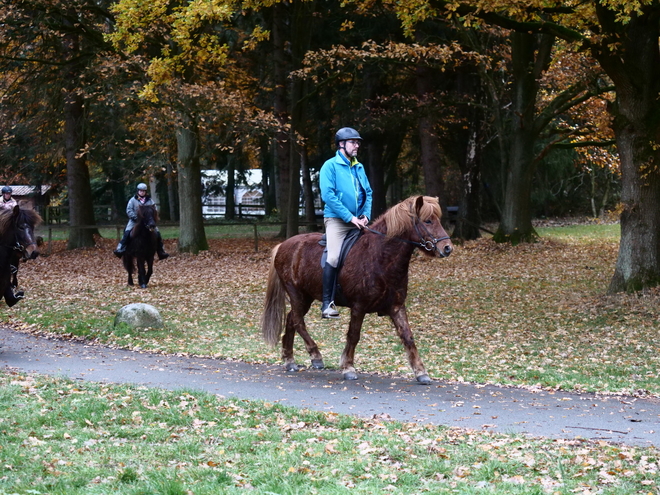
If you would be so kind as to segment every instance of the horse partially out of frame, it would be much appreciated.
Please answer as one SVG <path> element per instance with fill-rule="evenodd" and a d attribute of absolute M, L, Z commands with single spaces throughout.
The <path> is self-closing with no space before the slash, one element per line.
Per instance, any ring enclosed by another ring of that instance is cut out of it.
<path fill-rule="evenodd" d="M 14 292 L 15 276 L 15 271 L 18 267 L 18 261 L 22 260 L 35 259 L 39 254 L 37 243 L 34 234 L 34 228 L 41 222 L 41 218 L 35 211 L 28 209 L 21 209 L 18 205 L 10 210 L 0 210 L 0 299 L 4 297 L 6 304 L 10 307 L 14 306 L 23 296 L 23 291 Z M 14 281 L 11 280 L 14 274 Z"/>
<path fill-rule="evenodd" d="M 405 348 L 409 362 L 418 382 L 427 384 L 431 382 L 417 350 L 408 321 L 405 303 L 407 295 L 409 263 L 415 248 L 429 256 L 443 258 L 449 256 L 454 248 L 441 223 L 441 211 L 437 198 L 419 196 L 409 198 L 391 208 L 378 218 L 356 242 L 348 254 L 338 276 L 338 290 L 340 297 L 335 299 L 336 305 L 350 308 L 350 321 L 340 365 L 344 379 L 358 379 L 354 364 L 354 355 L 366 313 L 376 313 L 390 317 Z M 320 262 L 324 248 L 319 244 L 321 233 L 309 233 L 291 237 L 274 248 L 269 272 L 264 311 L 261 320 L 262 334 L 267 343 L 275 347 L 281 338 L 283 359 L 287 370 L 296 372 L 299 368 L 294 359 L 293 344 L 296 331 L 304 342 L 314 368 L 320 369 L 325 366 L 317 345 L 307 331 L 304 318 L 314 300 L 322 300 L 322 268 Z M 285 317 L 287 297 L 291 308 Z"/>
<path fill-rule="evenodd" d="M 157 235 L 156 228 L 158 220 L 158 214 L 155 205 L 141 205 L 138 209 L 137 214 L 138 218 L 131 232 L 129 241 L 125 251 L 122 257 L 124 267 L 128 274 L 128 286 L 134 286 L 133 274 L 137 265 L 138 283 L 141 288 L 147 288 L 150 278 L 153 273 L 153 265 L 154 259 L 157 249 Z"/>

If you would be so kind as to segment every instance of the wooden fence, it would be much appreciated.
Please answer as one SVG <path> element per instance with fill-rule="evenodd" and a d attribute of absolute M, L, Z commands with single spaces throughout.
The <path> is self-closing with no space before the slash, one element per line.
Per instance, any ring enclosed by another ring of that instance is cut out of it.
<path fill-rule="evenodd" d="M 283 226 L 286 222 L 275 222 L 271 221 L 265 222 L 248 221 L 242 222 L 222 222 L 214 221 L 205 223 L 205 227 L 212 226 L 240 226 L 247 225 L 253 227 L 254 248 L 257 253 L 259 250 L 259 227 Z M 52 254 L 53 231 L 67 231 L 73 228 L 69 225 L 64 223 L 58 224 L 45 224 L 40 228 L 48 230 L 46 255 Z M 116 229 L 116 240 L 119 241 L 123 234 L 126 224 L 122 224 L 104 225 L 91 225 L 77 226 L 74 228 L 83 229 Z M 310 222 L 300 220 L 299 227 L 306 227 L 312 225 L 322 228 L 323 222 Z M 180 224 L 173 222 L 167 222 L 159 224 L 159 228 L 169 227 L 180 228 Z"/>

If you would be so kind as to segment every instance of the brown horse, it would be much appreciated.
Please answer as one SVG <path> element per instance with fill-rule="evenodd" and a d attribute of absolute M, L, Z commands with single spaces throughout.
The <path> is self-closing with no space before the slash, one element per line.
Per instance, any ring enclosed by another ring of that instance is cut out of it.
<path fill-rule="evenodd" d="M 408 321 L 405 304 L 407 293 L 409 263 L 414 250 L 419 247 L 423 253 L 435 257 L 448 257 L 454 248 L 441 223 L 441 212 L 437 198 L 419 196 L 409 198 L 391 208 L 378 218 L 356 242 L 349 253 L 338 276 L 340 296 L 334 300 L 338 305 L 350 307 L 351 315 L 345 345 L 340 364 L 344 379 L 357 379 L 354 363 L 354 354 L 366 313 L 376 313 L 390 317 L 406 350 L 409 362 L 419 383 L 427 384 L 431 382 L 417 350 Z M 319 244 L 321 233 L 309 233 L 292 237 L 274 248 L 269 274 L 264 312 L 261 321 L 263 337 L 271 346 L 276 346 L 282 335 L 282 356 L 288 371 L 298 371 L 293 354 L 293 343 L 296 332 L 301 336 L 311 357 L 312 367 L 319 369 L 324 367 L 320 351 L 306 329 L 304 318 L 314 300 L 322 300 L 322 268 L 320 262 L 324 248 Z M 288 295 L 291 309 L 285 319 L 285 300 Z"/>
<path fill-rule="evenodd" d="M 17 283 L 15 276 L 19 261 L 21 260 L 35 259 L 39 254 L 37 243 L 34 234 L 34 229 L 41 221 L 41 217 L 34 211 L 15 206 L 12 210 L 0 210 L 0 299 L 4 298 L 7 305 L 11 307 L 23 298 L 23 292 L 18 290 L 15 294 L 12 286 Z M 14 279 L 12 282 L 12 274 Z"/>

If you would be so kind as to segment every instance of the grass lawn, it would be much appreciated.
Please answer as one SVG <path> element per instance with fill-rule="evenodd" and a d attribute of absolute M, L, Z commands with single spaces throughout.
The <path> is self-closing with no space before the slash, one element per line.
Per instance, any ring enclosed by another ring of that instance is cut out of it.
<path fill-rule="evenodd" d="M 652 448 L 633 448 L 576 440 L 549 440 L 440 427 L 424 426 L 294 409 L 275 404 L 224 399 L 195 391 L 169 392 L 141 387 L 103 385 L 28 375 L 0 372 L 0 493 L 27 495 L 109 495 L 207 495 L 243 493 L 270 494 L 502 494 L 658 494 L 660 451 Z"/>

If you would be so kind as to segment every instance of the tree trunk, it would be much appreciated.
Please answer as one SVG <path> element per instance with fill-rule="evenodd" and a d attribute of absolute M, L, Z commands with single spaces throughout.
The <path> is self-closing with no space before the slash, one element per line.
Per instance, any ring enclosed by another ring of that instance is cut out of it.
<path fill-rule="evenodd" d="M 179 217 L 178 212 L 177 180 L 176 180 L 173 168 L 170 160 L 167 160 L 166 165 L 166 170 L 167 188 L 168 198 L 169 212 L 170 220 L 177 221 Z"/>
<path fill-rule="evenodd" d="M 180 198 L 179 206 L 180 230 L 178 245 L 179 252 L 187 252 L 195 254 L 202 250 L 209 250 L 204 228 L 202 210 L 202 194 L 201 173 L 198 155 L 198 138 L 194 129 L 182 127 L 176 130 L 178 153 L 178 178 Z"/>
<path fill-rule="evenodd" d="M 549 64 L 554 37 L 547 35 L 541 35 L 539 40 L 537 36 L 529 33 L 513 32 L 511 36 L 513 75 L 513 89 L 511 138 L 505 194 L 501 222 L 494 239 L 499 242 L 510 242 L 514 244 L 521 242 L 530 242 L 536 239 L 537 235 L 532 226 L 531 197 L 532 182 L 534 171 L 534 147 L 538 133 L 535 125 L 536 101 L 539 87 L 538 80 Z"/>
<path fill-rule="evenodd" d="M 85 144 L 85 135 L 84 126 L 85 114 L 83 97 L 78 91 L 76 84 L 79 78 L 79 69 L 72 63 L 66 76 L 64 106 L 64 124 L 65 152 L 69 206 L 69 218 L 70 228 L 67 249 L 72 249 L 95 246 L 94 235 L 99 231 L 95 228 L 87 228 L 95 225 L 94 213 L 89 171 L 83 151 Z M 64 37 L 63 50 L 66 59 L 74 60 L 79 56 L 80 48 L 78 36 L 73 33 Z"/>
<path fill-rule="evenodd" d="M 300 157 L 301 161 L 301 167 L 303 187 L 303 194 L 305 206 L 305 219 L 309 224 L 306 230 L 309 232 L 315 232 L 319 230 L 317 225 L 315 224 L 316 220 L 315 200 L 313 192 L 312 182 L 310 174 L 307 149 L 306 145 L 301 146 L 301 153 Z"/>
<path fill-rule="evenodd" d="M 262 187 L 264 210 L 265 216 L 268 217 L 272 216 L 274 211 L 277 207 L 274 175 L 273 156 L 273 148 L 271 145 L 271 140 L 265 137 L 260 141 L 262 172 Z"/>
<path fill-rule="evenodd" d="M 443 214 L 446 210 L 445 187 L 442 168 L 440 142 L 435 130 L 436 120 L 436 112 L 431 111 L 428 107 L 428 101 L 434 89 L 432 73 L 431 69 L 427 67 L 418 67 L 416 73 L 417 97 L 424 108 L 418 122 L 418 132 L 420 143 L 420 154 L 421 164 L 424 176 L 425 195 L 438 197 L 443 207 Z"/>
<path fill-rule="evenodd" d="M 366 155 L 366 159 L 364 164 L 372 191 L 372 221 L 386 210 L 386 203 L 387 187 L 385 183 L 385 167 L 383 161 L 385 146 L 384 140 L 381 135 L 370 135 L 365 147 Z"/>
<path fill-rule="evenodd" d="M 235 196 L 235 174 L 236 170 L 235 163 L 235 158 L 231 153 L 227 157 L 227 184 L 225 192 L 225 219 L 230 220 L 234 220 L 236 207 Z"/>
<path fill-rule="evenodd" d="M 472 118 L 465 159 L 461 165 L 462 185 L 461 197 L 456 221 L 456 225 L 452 234 L 452 238 L 464 240 L 473 240 L 482 237 L 479 228 L 481 224 L 480 209 L 481 166 L 480 153 L 481 149 L 477 130 L 480 120 Z"/>
<path fill-rule="evenodd" d="M 277 181 L 278 185 L 278 208 L 280 220 L 284 222 L 277 237 L 287 237 L 288 231 L 288 224 L 290 213 L 291 185 L 291 149 L 289 135 L 286 129 L 289 125 L 290 116 L 288 108 L 287 89 L 289 85 L 286 58 L 285 36 L 286 24 L 286 6 L 280 2 L 273 6 L 273 26 L 272 37 L 273 41 L 274 85 L 275 83 L 273 106 L 275 117 L 279 123 L 280 129 L 275 136 L 276 167 L 278 167 Z"/>
<path fill-rule="evenodd" d="M 617 28 L 624 32 L 617 32 L 619 43 L 614 51 L 607 47 L 595 54 L 603 68 L 613 81 L 616 89 L 616 99 L 610 110 L 614 118 L 613 124 L 621 165 L 621 201 L 623 208 L 620 221 L 621 229 L 620 245 L 614 274 L 609 287 L 609 292 L 634 291 L 660 284 L 660 152 L 656 143 L 660 142 L 660 103 L 657 98 L 660 91 L 660 54 L 658 43 L 660 32 L 656 16 L 660 10 L 656 7 L 654 12 L 632 17 L 631 21 L 625 26 L 615 23 L 613 13 L 603 8 L 597 9 L 602 25 Z"/>
<path fill-rule="evenodd" d="M 69 216 L 70 228 L 67 249 L 74 249 L 84 247 L 91 247 L 95 245 L 93 235 L 99 231 L 95 228 L 86 228 L 95 225 L 92 195 L 91 191 L 89 170 L 86 163 L 85 156 L 81 151 L 83 147 L 84 137 L 83 125 L 84 115 L 84 110 L 82 98 L 74 89 L 67 94 L 64 106 L 65 120 L 65 149 L 67 169 L 67 181 L 69 205 Z"/>

